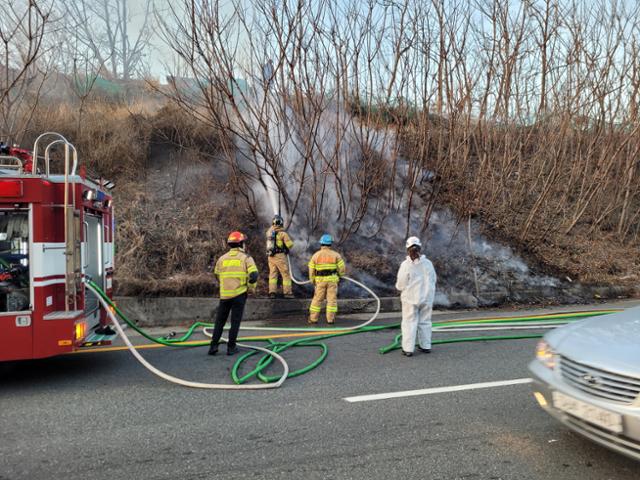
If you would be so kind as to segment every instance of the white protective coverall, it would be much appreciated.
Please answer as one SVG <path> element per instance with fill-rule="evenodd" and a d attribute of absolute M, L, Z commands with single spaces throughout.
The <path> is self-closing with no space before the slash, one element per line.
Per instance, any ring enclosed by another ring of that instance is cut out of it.
<path fill-rule="evenodd" d="M 397 276 L 396 289 L 401 292 L 402 310 L 402 320 L 401 324 L 402 336 L 402 350 L 406 352 L 413 352 L 415 348 L 416 334 L 417 332 L 420 348 L 431 349 L 432 325 L 431 318 L 437 279 L 433 264 L 422 254 L 418 259 L 413 260 L 408 256 L 401 264 Z"/>

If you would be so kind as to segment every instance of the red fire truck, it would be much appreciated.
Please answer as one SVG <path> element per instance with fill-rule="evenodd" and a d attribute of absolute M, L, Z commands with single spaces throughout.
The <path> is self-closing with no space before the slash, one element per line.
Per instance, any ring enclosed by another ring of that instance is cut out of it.
<path fill-rule="evenodd" d="M 83 169 L 77 173 L 78 162 L 76 149 L 60 134 L 49 132 L 37 137 L 32 152 L 0 144 L 0 277 L 0 361 L 43 358 L 72 351 L 86 344 L 98 334 L 110 334 L 107 317 L 99 307 L 98 299 L 84 287 L 83 279 L 89 277 L 111 297 L 114 260 L 114 224 L 112 198 L 106 181 L 99 179 L 88 179 Z M 50 157 L 55 149 L 64 150 L 64 163 L 61 154 L 56 162 L 63 164 L 61 173 L 52 173 Z"/>

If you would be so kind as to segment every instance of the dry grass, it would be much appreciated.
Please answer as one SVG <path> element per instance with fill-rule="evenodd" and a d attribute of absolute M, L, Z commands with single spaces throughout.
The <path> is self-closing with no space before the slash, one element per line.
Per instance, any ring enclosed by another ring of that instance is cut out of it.
<path fill-rule="evenodd" d="M 82 114 L 70 104 L 45 105 L 41 107 L 34 119 L 27 141 L 31 142 L 36 136 L 45 131 L 59 132 L 72 142 L 77 148 L 80 162 L 96 173 L 110 179 L 129 180 L 138 177 L 147 162 L 152 127 L 148 120 L 148 113 L 136 105 L 107 103 L 94 101 L 87 104 Z"/>
<path fill-rule="evenodd" d="M 117 293 L 121 295 L 213 295 L 215 291 L 211 270 L 212 262 L 226 250 L 225 239 L 231 230 L 241 229 L 250 236 L 248 250 L 262 267 L 259 293 L 265 293 L 267 286 L 266 258 L 263 242 L 264 229 L 253 217 L 236 185 L 228 180 L 226 165 L 216 157 L 220 136 L 170 104 L 159 108 L 156 104 L 137 105 L 91 102 L 86 105 L 80 118 L 77 105 L 42 106 L 29 135 L 48 130 L 60 131 L 77 146 L 82 161 L 98 174 L 116 180 L 117 238 Z M 593 228 L 593 217 L 587 214 L 568 235 L 555 226 L 566 221 L 566 212 L 572 208 L 573 194 L 561 195 L 562 178 L 524 236 L 522 232 L 539 192 L 526 188 L 535 166 L 531 163 L 512 176 L 496 170 L 491 178 L 481 178 L 474 151 L 470 150 L 467 167 L 460 170 L 460 158 L 446 154 L 461 140 L 447 130 L 441 157 L 435 157 L 437 129 L 446 127 L 432 119 L 429 137 L 411 136 L 404 132 L 403 141 L 404 155 L 411 155 L 427 168 L 436 167 L 438 187 L 430 188 L 426 194 L 453 207 L 463 217 L 470 214 L 484 220 L 488 236 L 506 241 L 543 271 L 583 282 L 632 284 L 638 281 L 640 250 L 636 242 L 620 239 L 604 221 L 601 228 Z M 383 282 L 391 282 L 395 274 L 393 262 L 378 262 L 379 256 L 347 243 L 350 268 L 367 272 Z M 379 158 L 372 156 L 366 172 L 373 197 L 381 186 L 375 180 L 386 176 L 380 169 Z M 488 154 L 498 156 L 506 141 L 497 137 L 485 141 L 485 148 L 496 149 Z M 537 151 L 531 151 L 531 141 L 519 147 L 535 160 Z"/>
<path fill-rule="evenodd" d="M 169 107 L 158 109 L 142 108 L 138 105 L 92 102 L 85 107 L 79 123 L 79 110 L 70 105 L 43 107 L 33 127 L 34 132 L 52 130 L 60 132 L 77 147 L 83 163 L 96 174 L 114 180 L 117 186 L 114 191 L 116 212 L 117 265 L 116 286 L 118 294 L 135 295 L 209 295 L 214 291 L 210 267 L 212 260 L 223 252 L 228 232 L 250 223 L 243 209 L 232 209 L 235 193 L 211 174 L 211 149 L 217 140 L 214 134 L 207 137 L 204 127 L 194 124 L 178 111 Z"/>
<path fill-rule="evenodd" d="M 437 201 L 450 205 L 462 219 L 477 218 L 486 225 L 485 232 L 490 238 L 497 238 L 511 245 L 533 264 L 552 274 L 587 283 L 604 283 L 629 284 L 637 282 L 640 251 L 638 212 L 640 208 L 637 180 L 625 187 L 629 193 L 628 215 L 621 217 L 626 192 L 620 179 L 628 170 L 628 158 L 623 154 L 617 161 L 606 155 L 631 134 L 625 130 L 587 132 L 570 130 L 565 136 L 556 134 L 551 125 L 532 128 L 504 127 L 483 125 L 483 130 L 473 125 L 445 126 L 428 119 L 425 124 L 415 126 L 404 137 L 405 156 L 419 158 L 420 151 L 429 153 L 418 161 L 430 170 L 436 172 L 438 178 Z M 599 146 L 591 152 L 586 148 L 593 144 Z M 419 132 L 430 132 L 421 137 Z M 435 138 L 443 141 L 438 145 Z"/>

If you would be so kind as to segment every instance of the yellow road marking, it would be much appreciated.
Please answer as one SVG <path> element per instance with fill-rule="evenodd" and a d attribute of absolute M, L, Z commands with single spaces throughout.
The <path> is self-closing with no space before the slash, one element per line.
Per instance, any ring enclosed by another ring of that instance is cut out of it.
<path fill-rule="evenodd" d="M 101 347 L 97 348 L 87 347 L 80 350 L 69 352 L 69 354 L 76 354 L 91 353 L 106 352 L 115 351 L 128 350 L 128 346 L 118 346 L 116 347 Z M 143 349 L 158 348 L 163 347 L 166 345 L 156 344 L 146 344 L 144 345 L 138 345 L 133 347 L 137 350 Z"/>
<path fill-rule="evenodd" d="M 461 319 L 449 320 L 445 322 L 433 322 L 436 323 L 461 323 L 459 322 L 472 323 L 490 320 L 501 322 L 526 318 L 547 318 L 551 319 L 578 313 L 613 313 L 623 311 L 620 309 L 611 309 L 609 310 L 600 310 L 569 312 L 550 314 L 546 314 L 526 315 L 510 317 L 491 317 L 467 319 Z M 244 337 L 238 338 L 238 341 L 248 341 L 298 337 L 315 336 L 330 333 L 336 333 L 345 331 L 345 329 L 334 328 L 321 331 L 292 333 L 287 333 L 271 335 Z M 116 346 L 114 347 L 103 347 L 95 348 L 89 347 L 85 349 L 74 351 L 69 353 L 74 354 L 107 352 L 128 350 L 128 346 Z M 165 348 L 170 346 L 153 343 L 133 346 L 139 350 L 144 349 Z M 175 345 L 187 346 L 200 344 L 208 340 L 193 340 L 195 341 L 176 342 Z"/>
<path fill-rule="evenodd" d="M 614 313 L 624 311 L 621 309 L 610 309 L 608 310 L 593 310 L 587 311 L 563 312 L 552 314 L 545 314 L 525 315 L 509 317 L 490 317 L 476 318 L 462 319 L 448 320 L 444 322 L 433 322 L 436 323 L 465 323 L 484 322 L 489 320 L 498 322 L 503 321 L 511 321 L 526 318 L 533 318 L 544 319 L 542 318 L 552 319 L 560 317 L 565 317 L 577 314 L 590 314 Z"/>
<path fill-rule="evenodd" d="M 345 329 L 333 329 L 320 332 L 308 332 L 284 334 L 270 335 L 261 336 L 241 337 L 237 339 L 239 342 L 246 341 L 265 340 L 272 339 L 296 337 L 316 336 L 321 334 L 341 332 Z M 85 349 L 69 352 L 71 354 L 94 353 L 128 350 L 128 346 L 116 346 L 112 347 L 102 347 L 96 348 L 88 347 Z M 170 347 L 166 345 L 154 343 L 150 344 L 135 345 L 134 349 L 148 349 Z M 195 341 L 176 342 L 175 345 L 189 346 L 190 345 L 198 345 L 209 340 L 193 340 Z"/>

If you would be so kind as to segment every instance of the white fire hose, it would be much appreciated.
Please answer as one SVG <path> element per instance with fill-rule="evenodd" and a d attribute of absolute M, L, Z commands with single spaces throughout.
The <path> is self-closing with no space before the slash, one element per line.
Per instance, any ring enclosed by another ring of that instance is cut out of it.
<path fill-rule="evenodd" d="M 212 384 L 185 380 L 168 374 L 155 367 L 140 354 L 127 336 L 112 309 L 96 289 L 88 283 L 84 284 L 96 296 L 109 316 L 116 330 L 133 356 L 147 369 L 156 376 L 173 383 L 192 388 L 238 390 L 254 390 L 278 388 L 283 384 L 289 373 L 289 367 L 282 356 L 268 349 L 252 345 L 237 343 L 238 346 L 260 351 L 269 354 L 282 364 L 283 368 L 282 375 L 277 382 L 246 385 L 226 384 Z M 373 322 L 380 313 L 381 305 L 380 298 L 368 287 L 362 283 L 352 278 L 345 276 L 342 278 L 355 284 L 371 294 L 377 303 L 376 309 L 371 318 L 364 322 L 355 326 L 336 328 L 288 328 L 266 327 L 250 327 L 251 330 L 288 331 L 302 331 L 306 332 L 313 331 L 328 333 L 338 331 L 347 331 L 356 330 L 366 326 Z M 298 285 L 310 284 L 310 280 L 302 281 L 295 278 L 291 272 L 292 281 Z M 205 327 L 202 331 L 207 338 L 212 336 L 211 328 Z M 289 270 L 291 271 L 291 263 L 288 256 Z M 222 337 L 222 341 L 227 342 L 229 339 Z"/>
<path fill-rule="evenodd" d="M 315 327 L 298 328 L 294 327 L 283 328 L 273 327 L 250 327 L 250 330 L 265 331 L 272 331 L 309 332 L 318 331 L 316 332 L 330 333 L 338 331 L 347 331 L 356 330 L 366 326 L 373 322 L 376 319 L 380 312 L 381 306 L 380 298 L 368 287 L 362 283 L 348 276 L 343 276 L 341 278 L 351 282 L 362 288 L 370 294 L 377 302 L 376 310 L 369 320 L 355 326 L 345 327 L 315 328 Z M 287 255 L 290 274 L 293 282 L 298 285 L 304 285 L 312 282 L 309 280 L 299 280 L 294 277 L 292 271 L 290 257 Z M 202 331 L 205 336 L 212 337 L 212 327 L 204 327 Z M 242 325 L 240 328 L 243 329 Z"/>
<path fill-rule="evenodd" d="M 85 287 L 94 293 L 109 316 L 116 330 L 123 340 L 131 353 L 140 363 L 152 373 L 163 379 L 176 384 L 188 387 L 205 389 L 236 390 L 254 390 L 278 388 L 283 384 L 289 373 L 289 367 L 283 357 L 276 353 L 265 348 L 245 344 L 237 343 L 238 346 L 261 351 L 272 356 L 282 364 L 283 368 L 283 374 L 277 382 L 245 385 L 227 384 L 215 384 L 196 382 L 181 379 L 168 374 L 158 369 L 149 363 L 137 350 L 133 345 L 108 304 L 95 288 L 85 282 Z M 225 342 L 228 340 L 223 338 Z"/>

